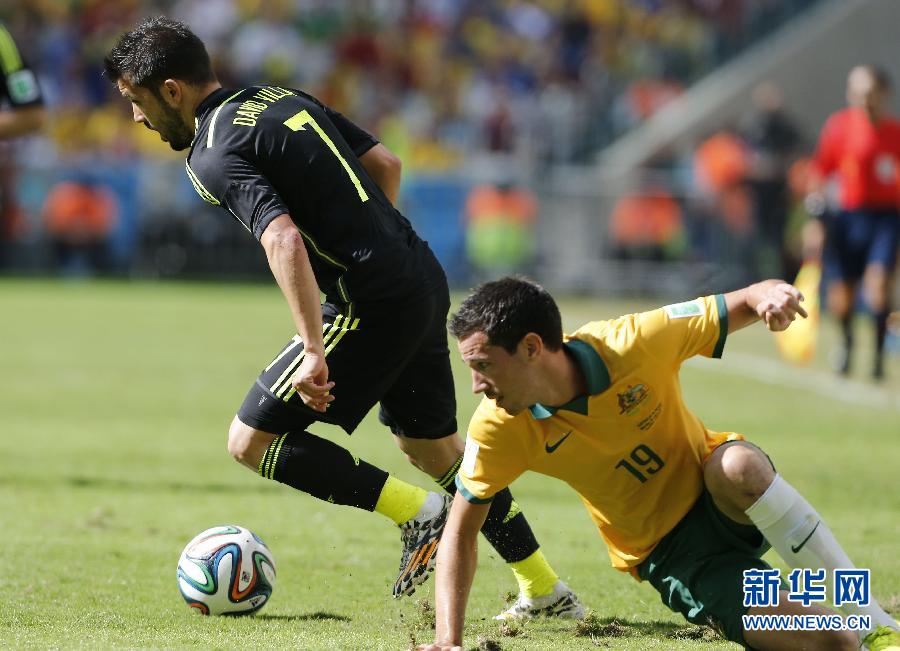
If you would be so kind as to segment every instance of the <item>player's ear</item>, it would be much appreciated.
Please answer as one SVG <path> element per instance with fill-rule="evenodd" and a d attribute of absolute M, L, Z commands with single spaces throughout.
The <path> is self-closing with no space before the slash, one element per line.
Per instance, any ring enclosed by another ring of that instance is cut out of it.
<path fill-rule="evenodd" d="M 538 334 L 531 332 L 526 334 L 521 343 L 523 351 L 528 359 L 533 359 L 539 356 L 543 349 L 543 342 L 541 338 Z"/>
<path fill-rule="evenodd" d="M 182 83 L 174 79 L 166 79 L 162 84 L 160 88 L 162 98 L 171 106 L 176 106 L 180 104 L 183 96 L 183 90 Z"/>

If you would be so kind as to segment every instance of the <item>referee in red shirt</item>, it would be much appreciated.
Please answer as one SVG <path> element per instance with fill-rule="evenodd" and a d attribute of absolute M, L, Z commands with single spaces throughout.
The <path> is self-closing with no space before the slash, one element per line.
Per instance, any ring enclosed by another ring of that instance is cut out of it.
<path fill-rule="evenodd" d="M 849 373 L 852 344 L 852 319 L 857 287 L 862 279 L 866 302 L 874 318 L 876 330 L 876 350 L 872 373 L 873 379 L 880 380 L 884 377 L 884 346 L 893 278 L 900 237 L 900 122 L 887 113 L 890 81 L 885 72 L 875 66 L 865 65 L 853 68 L 848 76 L 847 97 L 849 107 L 832 115 L 823 127 L 814 161 L 817 173 L 813 205 L 824 206 L 820 191 L 829 177 L 836 176 L 840 184 L 840 210 L 825 219 L 824 273 L 828 283 L 828 307 L 841 323 L 844 343 L 837 359 L 837 370 L 842 374 Z"/>

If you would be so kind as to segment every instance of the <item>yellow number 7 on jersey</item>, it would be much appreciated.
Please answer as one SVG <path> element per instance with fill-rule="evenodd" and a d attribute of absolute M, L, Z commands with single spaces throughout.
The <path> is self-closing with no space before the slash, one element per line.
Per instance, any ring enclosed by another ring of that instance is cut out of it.
<path fill-rule="evenodd" d="M 307 110 L 303 110 L 290 118 L 283 123 L 293 131 L 305 130 L 305 125 L 309 124 L 321 138 L 341 163 L 354 185 L 362 202 L 368 201 L 368 196 L 360 181 L 348 163 L 341 154 L 331 139 L 317 123 Z"/>

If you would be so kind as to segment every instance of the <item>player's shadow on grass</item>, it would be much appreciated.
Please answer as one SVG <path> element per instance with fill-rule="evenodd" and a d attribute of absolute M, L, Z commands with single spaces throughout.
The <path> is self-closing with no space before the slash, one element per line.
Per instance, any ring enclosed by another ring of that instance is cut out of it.
<path fill-rule="evenodd" d="M 348 616 L 322 611 L 318 611 L 313 613 L 295 615 L 279 614 L 259 614 L 255 615 L 255 619 L 282 621 L 322 621 L 326 620 L 335 621 L 348 622 L 352 620 Z"/>

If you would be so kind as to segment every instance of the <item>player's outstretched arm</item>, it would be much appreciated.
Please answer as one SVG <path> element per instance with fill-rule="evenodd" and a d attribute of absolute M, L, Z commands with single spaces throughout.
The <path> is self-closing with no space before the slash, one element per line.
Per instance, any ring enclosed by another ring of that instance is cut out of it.
<path fill-rule="evenodd" d="M 289 305 L 293 320 L 304 346 L 304 359 L 293 380 L 293 384 L 306 405 L 323 413 L 328 403 L 334 399 L 329 392 L 335 383 L 329 382 L 323 339 L 322 314 L 318 287 L 302 237 L 289 215 L 285 214 L 274 219 L 266 228 L 260 240 L 266 252 L 270 268 Z"/>
<path fill-rule="evenodd" d="M 466 605 L 477 565 L 477 536 L 488 514 L 490 504 L 471 504 L 457 491 L 443 534 L 438 551 L 435 594 L 436 626 L 435 640 L 433 644 L 418 646 L 419 651 L 453 651 L 461 648 Z"/>
<path fill-rule="evenodd" d="M 401 160 L 382 144 L 378 143 L 362 155 L 359 159 L 366 171 L 381 189 L 392 204 L 396 206 L 399 194 L 401 174 Z"/>
<path fill-rule="evenodd" d="M 785 330 L 798 315 L 804 318 L 808 316 L 801 303 L 805 298 L 797 288 L 782 280 L 771 279 L 754 284 L 740 290 L 724 294 L 728 313 L 728 326 L 729 333 L 736 331 L 760 319 L 764 320 L 768 329 L 774 332 Z"/>
<path fill-rule="evenodd" d="M 34 132 L 42 128 L 46 120 L 46 112 L 43 106 L 29 106 L 27 107 L 7 110 L 0 112 L 0 140 L 19 136 Z"/>

